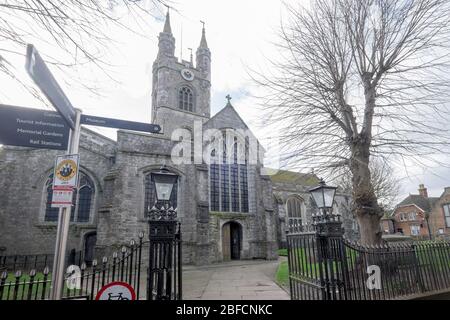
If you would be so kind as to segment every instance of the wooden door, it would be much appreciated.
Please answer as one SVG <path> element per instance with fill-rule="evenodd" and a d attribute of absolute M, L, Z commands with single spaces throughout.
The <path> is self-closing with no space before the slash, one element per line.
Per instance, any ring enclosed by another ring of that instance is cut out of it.
<path fill-rule="evenodd" d="M 231 245 L 230 230 L 230 223 L 226 223 L 222 228 L 222 245 L 223 259 L 224 261 L 228 261 L 231 260 L 231 250 L 230 243 Z"/>
<path fill-rule="evenodd" d="M 241 238 L 240 233 L 240 229 L 238 224 L 233 223 L 230 227 L 231 247 L 231 259 L 236 260 L 240 259 Z"/>

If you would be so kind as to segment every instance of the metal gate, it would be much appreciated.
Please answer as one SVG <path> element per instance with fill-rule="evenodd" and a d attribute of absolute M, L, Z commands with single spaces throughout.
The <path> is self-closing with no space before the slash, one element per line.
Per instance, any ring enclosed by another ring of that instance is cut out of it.
<path fill-rule="evenodd" d="M 180 223 L 173 220 L 166 221 L 162 221 L 154 221 L 150 222 L 150 229 L 149 268 L 147 294 L 147 300 L 182 300 L 182 247 Z"/>

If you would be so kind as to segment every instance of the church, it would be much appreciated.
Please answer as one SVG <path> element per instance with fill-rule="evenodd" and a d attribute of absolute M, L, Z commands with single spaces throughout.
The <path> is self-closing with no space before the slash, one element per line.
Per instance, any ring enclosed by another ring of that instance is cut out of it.
<path fill-rule="evenodd" d="M 176 208 L 181 227 L 183 246 L 183 262 L 189 264 L 207 264 L 235 259 L 277 259 L 277 250 L 285 243 L 285 232 L 291 227 L 307 223 L 314 208 L 307 190 L 319 183 L 314 173 L 305 174 L 287 171 L 267 171 L 263 163 L 264 150 L 232 105 L 230 98 L 219 112 L 211 117 L 211 53 L 207 43 L 204 26 L 194 61 L 179 60 L 175 55 L 175 39 L 171 30 L 170 17 L 168 12 L 163 30 L 159 35 L 159 49 L 152 71 L 152 123 L 161 125 L 162 133 L 155 134 L 118 130 L 116 141 L 83 127 L 80 140 L 80 172 L 77 190 L 74 195 L 67 250 L 81 251 L 87 260 L 106 254 L 137 237 L 140 232 L 148 233 L 148 213 L 155 204 L 155 188 L 151 173 L 163 168 L 178 177 L 169 205 Z M 54 158 L 62 152 L 51 150 L 4 146 L 0 150 L 0 239 L 1 255 L 26 254 L 53 254 L 59 210 L 51 207 Z M 349 210 L 350 196 L 338 193 L 336 199 L 336 209 L 343 217 L 346 234 L 357 234 L 358 230 Z M 210 139 L 205 139 L 205 132 L 209 132 Z"/>

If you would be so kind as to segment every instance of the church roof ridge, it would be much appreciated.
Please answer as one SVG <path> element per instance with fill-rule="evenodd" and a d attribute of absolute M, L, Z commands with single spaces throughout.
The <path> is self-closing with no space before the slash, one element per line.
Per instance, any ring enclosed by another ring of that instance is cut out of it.
<path fill-rule="evenodd" d="M 222 113 L 226 110 L 231 108 L 231 109 L 238 117 L 240 121 L 244 124 L 247 129 L 249 129 L 248 125 L 247 124 L 242 118 L 234 107 L 231 103 L 230 100 L 231 100 L 231 96 L 228 94 L 226 97 L 228 101 L 226 105 L 210 118 L 206 123 L 217 117 L 218 115 Z"/>
<path fill-rule="evenodd" d="M 273 183 L 295 183 L 303 185 L 314 186 L 319 182 L 318 176 L 314 173 L 308 172 L 310 173 L 305 173 L 294 171 L 265 167 L 265 169 Z"/>

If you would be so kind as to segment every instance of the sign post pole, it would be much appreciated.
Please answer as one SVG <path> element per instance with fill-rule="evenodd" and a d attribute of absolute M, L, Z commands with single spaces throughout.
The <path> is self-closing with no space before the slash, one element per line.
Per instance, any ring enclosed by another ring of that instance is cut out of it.
<path fill-rule="evenodd" d="M 64 207 L 59 209 L 59 214 L 58 221 L 56 242 L 52 278 L 52 283 L 51 300 L 60 300 L 62 296 L 64 284 L 64 272 L 66 252 L 71 212 L 70 207 Z M 75 129 L 71 131 L 69 142 L 68 154 L 77 154 L 79 147 L 80 132 L 81 125 L 80 121 L 81 117 L 81 110 L 75 108 L 76 114 Z"/>

